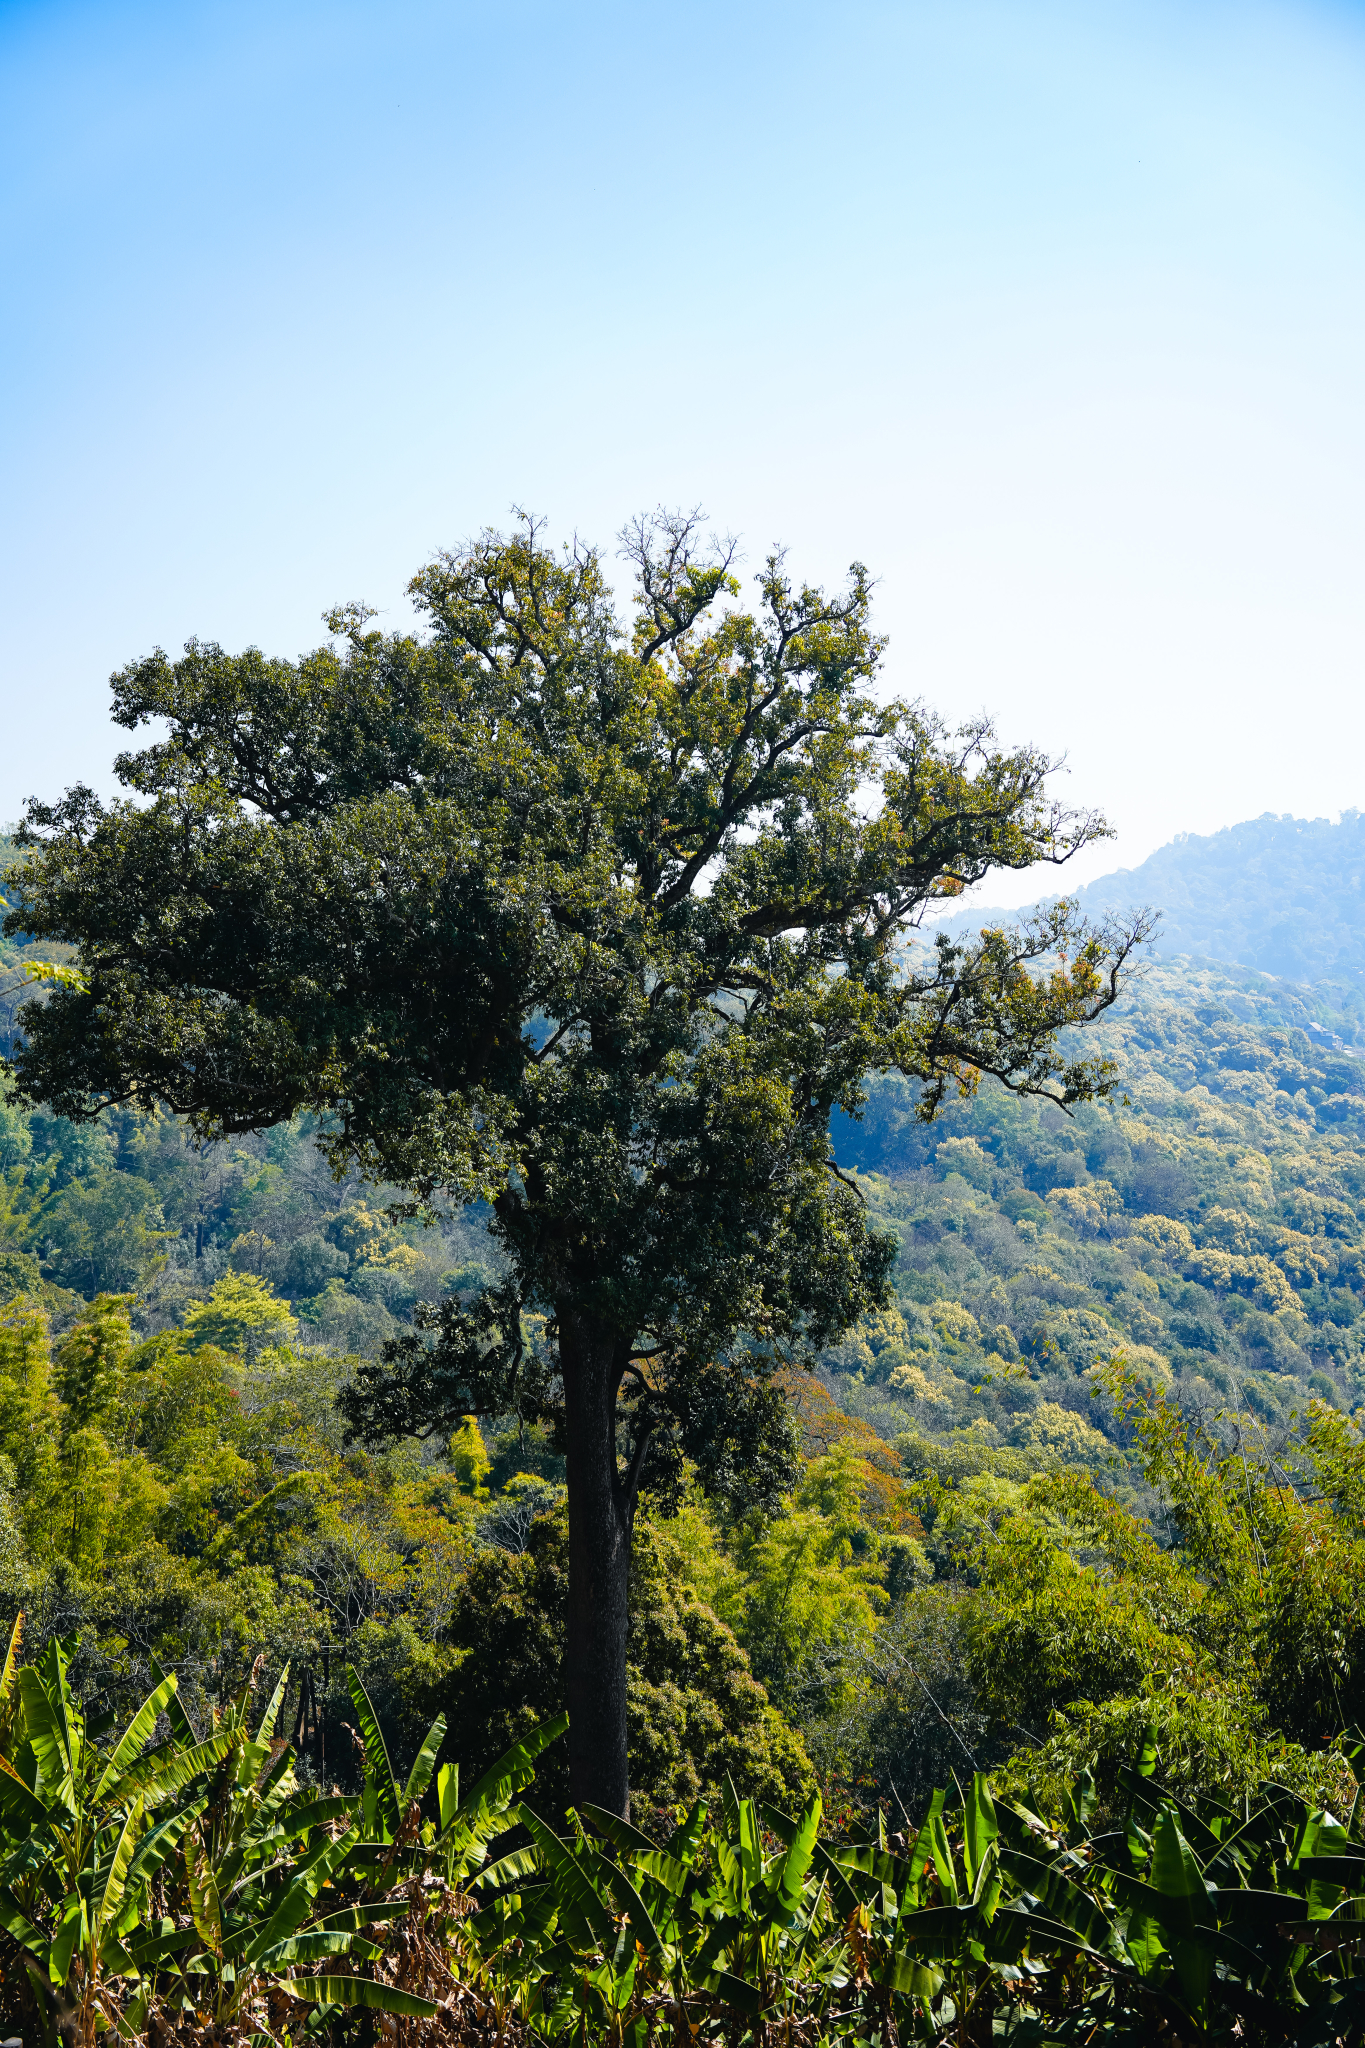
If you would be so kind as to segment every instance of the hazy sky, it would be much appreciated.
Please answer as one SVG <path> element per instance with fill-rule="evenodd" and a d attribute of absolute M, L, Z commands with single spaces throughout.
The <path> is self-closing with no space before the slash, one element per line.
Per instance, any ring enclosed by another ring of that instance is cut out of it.
<path fill-rule="evenodd" d="M 327 604 L 362 596 L 402 622 L 404 582 L 429 554 L 524 504 L 604 542 L 640 507 L 698 503 L 743 538 L 750 566 L 780 537 L 797 572 L 834 583 L 855 556 L 878 574 L 890 687 L 1070 755 L 1069 795 L 1105 806 L 1121 832 L 1075 879 L 1134 862 L 1178 830 L 1208 831 L 1269 808 L 1320 816 L 1361 802 L 1365 397 L 1365 6 L 939 0 L 939 4 L 520 5 L 338 4 L 13 5 L 0 0 L 0 466 L 0 819 L 79 776 L 110 787 L 106 675 L 125 659 L 192 634 L 291 654 L 318 640 Z"/>

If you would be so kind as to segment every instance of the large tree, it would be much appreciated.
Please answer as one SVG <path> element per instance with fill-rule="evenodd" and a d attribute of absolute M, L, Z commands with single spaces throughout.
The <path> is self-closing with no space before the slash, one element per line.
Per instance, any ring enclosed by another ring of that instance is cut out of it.
<path fill-rule="evenodd" d="M 859 1111 L 864 1075 L 893 1068 L 918 1079 L 924 1117 L 983 1077 L 1069 1105 L 1112 1088 L 1105 1063 L 1067 1058 L 1057 1035 L 1109 1005 L 1137 930 L 1089 931 L 1065 905 L 1020 931 L 916 950 L 905 942 L 926 911 L 998 868 L 1060 862 L 1106 829 L 1048 800 L 1049 761 L 1035 750 L 1003 751 L 984 721 L 953 733 L 918 705 L 879 701 L 872 688 L 882 658 L 861 566 L 837 599 L 791 583 L 780 554 L 765 562 L 754 611 L 739 610 L 731 547 L 702 544 L 696 520 L 657 517 L 624 536 L 636 580 L 632 619 L 622 624 L 596 550 L 548 550 L 533 521 L 439 557 L 412 581 L 423 633 L 381 635 L 359 605 L 328 615 L 335 642 L 293 663 L 191 642 L 177 661 L 158 651 L 113 677 L 115 719 L 164 735 L 116 764 L 131 797 L 105 807 L 85 787 L 29 809 L 15 929 L 78 946 L 81 972 L 26 1009 L 16 1067 L 22 1089 L 76 1119 L 117 1101 L 167 1104 L 204 1137 L 254 1130 L 311 1110 L 331 1156 L 405 1190 L 416 1207 L 487 1200 L 506 1275 L 480 1297 L 432 1307 L 422 1331 L 358 1377 L 346 1411 L 358 1435 L 445 1429 L 468 1412 L 554 1416 L 567 1456 L 570 1540 L 567 1688 L 573 1796 L 626 1811 L 626 1580 L 637 1491 L 693 1460 L 707 1483 L 763 1498 L 786 1481 L 792 1439 L 777 1376 L 884 1298 L 892 1252 L 831 1156 L 830 1113 Z"/>

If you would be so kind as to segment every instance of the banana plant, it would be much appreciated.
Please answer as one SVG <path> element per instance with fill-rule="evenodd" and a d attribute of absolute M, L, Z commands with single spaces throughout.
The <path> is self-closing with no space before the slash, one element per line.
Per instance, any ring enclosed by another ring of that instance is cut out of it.
<path fill-rule="evenodd" d="M 508 1847 L 489 1859 L 494 1845 L 514 1831 L 529 1833 L 519 1796 L 533 1783 L 536 1759 L 567 1730 L 568 1716 L 562 1714 L 535 1729 L 501 1756 L 461 1798 L 458 1764 L 444 1763 L 435 1773 L 437 1816 L 423 1828 L 421 1855 L 429 1869 L 441 1877 L 447 1893 L 469 1902 L 475 1912 L 456 1921 L 449 1931 L 453 1956 L 469 1985 L 486 2005 L 499 2040 L 513 2014 L 545 2018 L 542 1990 L 566 1952 L 556 1945 L 557 1909 L 552 1891 L 542 1885 L 528 1898 L 518 1888 L 544 1865 L 534 1841 Z"/>
<path fill-rule="evenodd" d="M 209 2012 L 217 2025 L 240 2020 L 273 1991 L 321 2006 L 363 2006 L 406 2016 L 432 2016 L 432 2002 L 340 1965 L 375 1965 L 384 1951 L 367 1933 L 408 1912 L 408 1900 L 378 1897 L 369 1883 L 375 1850 L 395 1838 L 392 1827 L 377 1842 L 366 1837 L 378 1812 L 385 1827 L 398 1813 L 386 1751 L 368 1702 L 367 1755 L 362 1799 L 314 1795 L 301 1789 L 293 1773 L 294 1751 L 273 1738 L 289 1675 L 286 1667 L 254 1734 L 247 1720 L 256 1671 L 226 1708 L 214 1711 L 215 1732 L 230 1739 L 221 1764 L 206 1784 L 182 1843 L 185 1888 L 193 1927 L 182 1934 L 167 1929 L 158 1949 L 169 1969 L 159 1988 L 163 2003 L 187 2013 Z M 420 1797 L 444 1727 L 439 1721 L 409 1780 L 409 1793 Z M 182 1709 L 182 1736 L 194 1738 Z M 329 1967 L 326 1975 L 305 1974 L 321 1964 Z"/>
<path fill-rule="evenodd" d="M 446 1728 L 438 1716 L 401 1784 L 359 1675 L 348 1673 L 365 1759 L 359 1796 L 320 1795 L 299 1785 L 290 1748 L 275 1735 L 288 1673 L 255 1718 L 256 1670 L 200 1735 L 165 1673 L 120 1733 L 89 1724 L 68 1682 L 72 1643 L 51 1642 L 37 1663 L 21 1666 L 22 1616 L 0 1667 L 0 1935 L 30 1974 L 49 2043 L 60 2034 L 90 2048 L 101 2029 L 141 2036 L 154 2020 L 296 2038 L 347 2007 L 430 2021 L 442 2000 L 475 1999 L 477 2030 L 505 2039 L 514 2022 L 541 2040 L 647 2048 L 663 2034 L 690 2042 L 946 2043 L 1073 2041 L 1136 2048 L 1155 2032 L 1212 2043 L 1257 2036 L 1306 2043 L 1365 2040 L 1365 1808 L 1359 1795 L 1343 1819 L 1273 1785 L 1234 1806 L 1161 1788 L 1147 1749 L 1119 1776 L 1120 1806 L 1097 1833 L 1093 1784 L 1080 1779 L 1053 1820 L 993 1794 L 985 1776 L 935 1795 L 912 1843 L 890 1846 L 882 1822 L 866 1840 L 822 1841 L 819 1798 L 794 1817 L 723 1791 L 716 1817 L 697 1804 L 662 1846 L 614 1814 L 586 1806 L 563 1835 L 527 1802 L 538 1756 L 566 1727 L 562 1715 L 507 1752 L 462 1799 L 457 1766 L 437 1763 Z"/>
<path fill-rule="evenodd" d="M 379 1722 L 359 1674 L 348 1666 L 347 1683 L 357 1715 L 364 1755 L 364 1788 L 361 1805 L 366 1832 L 363 1854 L 376 1874 L 436 1869 L 451 1890 L 466 1886 L 486 1864 L 489 1844 L 519 1823 L 518 1797 L 533 1782 L 536 1759 L 568 1729 L 568 1717 L 564 1713 L 535 1729 L 490 1766 L 462 1801 L 460 1795 L 458 1762 L 435 1766 L 447 1730 L 444 1714 L 438 1714 L 420 1748 L 402 1789 L 394 1772 Z M 496 1881 L 504 1881 L 520 1871 L 523 1860 L 514 1855 L 497 1870 Z M 436 1816 L 423 1820 L 421 1807 L 435 1776 Z"/>
<path fill-rule="evenodd" d="M 818 1794 L 773 1848 L 755 1803 L 739 1799 L 727 1784 L 723 1826 L 708 1825 L 707 1808 L 696 1805 L 662 1848 L 617 1815 L 587 1805 L 570 1838 L 562 1838 L 524 1801 L 519 1814 L 531 1844 L 483 1872 L 482 1883 L 491 1887 L 506 1871 L 519 1883 L 535 1870 L 544 1883 L 493 1900 L 469 1927 L 469 1936 L 520 1973 L 518 2009 L 527 2023 L 552 2039 L 572 2029 L 615 2046 L 644 2040 L 655 2018 L 663 2015 L 680 2039 L 727 2012 L 738 2026 L 766 2027 L 794 2014 L 799 1990 L 822 1961 L 830 1978 L 841 1946 L 817 1941 L 829 1920 L 823 1881 L 809 1882 L 821 1816 Z"/>
<path fill-rule="evenodd" d="M 1356 1974 L 1355 1953 L 1365 1946 L 1365 1845 L 1360 1836 L 1360 1799 L 1347 1823 L 1308 1806 L 1285 1788 L 1269 1787 L 1238 1811 L 1211 1799 L 1182 1800 L 1154 1785 L 1140 1765 L 1121 1775 L 1127 1798 L 1121 1824 L 1095 1836 L 1085 1826 L 1083 1802 L 1075 1801 L 1065 1836 L 1050 1834 L 1038 1817 L 1019 1807 L 1000 1807 L 1002 1880 L 1010 1895 L 998 1910 L 984 1953 L 997 1965 L 1025 1963 L 1033 2006 L 1066 2007 L 1067 2024 L 1103 2037 L 1138 2039 L 1159 2013 L 1172 2033 L 1242 2039 L 1247 2022 L 1278 2039 L 1292 2015 L 1304 2040 L 1358 2039 L 1365 2025 L 1365 1980 Z"/>
<path fill-rule="evenodd" d="M 1357 1971 L 1357 1953 L 1365 1948 L 1365 1840 L 1360 1792 L 1344 1821 L 1277 1786 L 1237 1810 L 1208 1798 L 1185 1802 L 1152 1787 L 1136 1772 L 1125 1773 L 1130 1819 L 1121 1836 L 1091 1844 L 1095 1874 L 1118 1911 L 1120 1944 L 1136 1977 L 1157 2000 L 1207 2026 L 1230 2002 L 1248 2018 L 1274 2028 L 1285 2013 L 1307 2014 L 1347 2040 L 1365 2028 L 1365 1977 Z"/>
<path fill-rule="evenodd" d="M 442 1714 L 433 1723 L 401 1788 L 376 1714 L 359 1674 L 350 1666 L 346 1680 L 356 1712 L 364 1759 L 364 1789 L 360 1805 L 365 1834 L 349 1859 L 349 1871 L 381 1888 L 420 1875 L 438 1878 L 445 1898 L 464 1901 L 475 1910 L 471 1919 L 462 1910 L 445 1924 L 447 1971 L 454 1964 L 490 2012 L 500 2036 L 511 2013 L 537 2006 L 535 1989 L 546 1978 L 545 1943 L 555 1927 L 552 1901 L 542 1895 L 527 1915 L 515 1886 L 541 1864 L 535 1846 L 512 1846 L 489 1862 L 494 1845 L 514 1831 L 526 1832 L 519 1797 L 533 1782 L 537 1758 L 568 1729 L 564 1713 L 535 1729 L 492 1764 L 462 1798 L 458 1762 L 436 1763 L 447 1728 Z M 423 1817 L 423 1801 L 435 1809 Z"/>
<path fill-rule="evenodd" d="M 188 1750 L 173 1742 L 149 1746 L 160 1716 L 176 1694 L 175 1678 L 162 1678 L 108 1752 L 90 1738 L 84 1714 L 71 1692 L 67 1674 L 74 1644 L 53 1639 L 39 1663 L 15 1671 L 15 1639 L 0 1679 L 6 1709 L 16 1688 L 19 1710 L 9 1718 L 8 1754 L 0 1753 L 0 1923 L 23 1952 L 45 2011 L 76 2007 L 80 2039 L 91 2041 L 98 2018 L 109 2024 L 118 2008 L 109 1981 L 141 1976 L 137 1952 L 151 1881 L 190 1821 L 181 1794 L 228 1753 L 231 1738 L 223 1731 Z"/>
<path fill-rule="evenodd" d="M 300 1977 L 299 1965 L 374 1962 L 381 1952 L 360 1930 L 406 1910 L 403 1904 L 372 1900 L 322 1914 L 317 1899 L 363 1840 L 346 1798 L 318 1799 L 298 1787 L 290 1749 L 272 1739 L 287 1680 L 284 1673 L 254 1733 L 247 1718 L 256 1671 L 200 1738 L 179 1701 L 175 1677 L 163 1675 L 110 1748 L 94 1740 L 67 1678 L 74 1644 L 54 1640 L 37 1664 L 17 1669 L 18 1623 L 0 1677 L 0 1728 L 8 1731 L 0 1757 L 0 1924 L 23 1956 L 50 2038 L 69 2015 L 87 2048 L 100 2027 L 141 2032 L 151 2009 L 229 2021 L 266 1987 L 318 2004 L 363 2004 L 430 2017 L 435 2006 L 388 1985 L 350 1976 Z M 189 1906 L 180 1915 L 152 1910 L 154 1888 L 165 1903 Z M 164 1714 L 171 1733 L 152 1740 Z"/>
<path fill-rule="evenodd" d="M 1360 1799 L 1345 1822 L 1270 1786 L 1240 1811 L 1163 1792 L 1142 1756 L 1123 1781 L 1128 1799 L 1117 1824 L 1093 1833 L 1094 1785 L 1080 1779 L 1055 1822 L 994 1794 L 980 1773 L 950 1809 L 947 1792 L 936 1793 L 908 1853 L 891 1851 L 882 1824 L 868 1841 L 820 1842 L 818 1801 L 797 1818 L 725 1794 L 717 1823 L 698 1806 L 662 1848 L 617 1816 L 586 1807 L 563 1838 L 523 1801 L 519 1814 L 530 1843 L 489 1865 L 473 1883 L 487 1899 L 461 1935 L 494 1999 L 547 2041 L 600 2040 L 614 2048 L 641 2048 L 663 2028 L 677 2039 L 760 2042 L 813 2033 L 823 2042 L 1083 2041 L 1138 2048 L 1162 2025 L 1171 2038 L 1240 2041 L 1251 2021 L 1269 2038 L 1347 2042 L 1365 2038 L 1365 1847 Z"/>

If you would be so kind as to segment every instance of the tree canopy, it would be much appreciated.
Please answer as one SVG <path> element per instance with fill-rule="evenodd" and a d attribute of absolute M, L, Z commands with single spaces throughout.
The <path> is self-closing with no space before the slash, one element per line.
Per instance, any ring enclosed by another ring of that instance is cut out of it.
<path fill-rule="evenodd" d="M 857 564 L 839 597 L 792 583 L 780 553 L 763 564 L 754 611 L 739 610 L 733 547 L 702 544 L 697 520 L 656 517 L 623 536 L 636 581 L 632 618 L 622 622 L 597 550 L 550 551 L 534 521 L 436 558 L 410 586 L 427 630 L 384 636 L 361 605 L 328 615 L 336 642 L 292 663 L 192 642 L 175 662 L 159 651 L 114 677 L 115 717 L 128 728 L 163 721 L 165 737 L 117 762 L 130 796 L 105 807 L 84 787 L 29 810 L 11 929 L 79 947 L 80 970 L 24 1011 L 15 1067 L 23 1090 L 77 1120 L 123 1100 L 163 1102 L 206 1136 L 257 1129 L 311 1109 L 332 1157 L 405 1187 L 415 1206 L 487 1200 L 507 1272 L 470 1300 L 449 1300 L 346 1396 L 360 1435 L 450 1426 L 466 1412 L 554 1418 L 569 1459 L 569 1691 L 574 1796 L 625 1809 L 625 1562 L 644 1463 L 664 1482 L 691 1456 L 709 1484 L 778 1490 L 791 1474 L 777 1368 L 812 1353 L 884 1296 L 892 1248 L 830 1156 L 830 1114 L 859 1112 L 868 1072 L 912 1076 L 924 1118 L 983 1077 L 1069 1105 L 1113 1090 L 1105 1061 L 1069 1058 L 1057 1034 L 1104 1011 L 1143 925 L 1092 930 L 1064 903 L 1020 930 L 939 943 L 925 967 L 898 944 L 927 911 L 997 868 L 1061 862 L 1107 828 L 1050 800 L 1045 755 L 1001 748 L 984 720 L 954 733 L 923 707 L 874 694 L 885 645 L 870 626 L 870 579 Z"/>

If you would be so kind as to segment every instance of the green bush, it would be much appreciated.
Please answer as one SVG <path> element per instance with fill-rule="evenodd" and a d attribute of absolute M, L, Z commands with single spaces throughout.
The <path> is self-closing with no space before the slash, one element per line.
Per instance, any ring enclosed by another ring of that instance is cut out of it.
<path fill-rule="evenodd" d="M 772 1709 L 733 1633 L 692 1590 L 665 1529 L 643 1518 L 637 1526 L 630 1592 L 628 1647 L 628 1700 L 632 1797 L 645 1812 L 717 1795 L 728 1774 L 754 1797 L 804 1799 L 815 1782 L 800 1739 Z M 489 1548 L 473 1554 L 448 1631 L 449 1656 L 439 1680 L 416 1693 L 409 1726 L 439 1708 L 447 1717 L 449 1751 L 476 1769 L 562 1709 L 568 1562 L 567 1522 L 560 1513 L 536 1518 L 522 1553 Z M 568 1797 L 567 1762 L 556 1753 L 543 1768 L 542 1795 L 553 1810 L 562 1810 Z"/>

